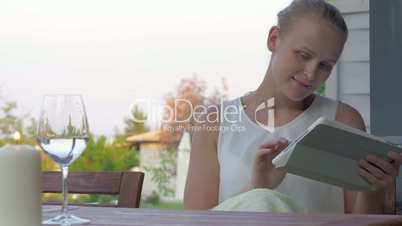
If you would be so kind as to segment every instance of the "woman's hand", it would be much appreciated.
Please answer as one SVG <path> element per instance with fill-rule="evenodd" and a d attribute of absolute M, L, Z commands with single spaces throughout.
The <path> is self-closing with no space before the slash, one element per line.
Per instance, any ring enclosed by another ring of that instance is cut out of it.
<path fill-rule="evenodd" d="M 382 191 L 387 188 L 393 185 L 395 179 L 399 174 L 400 167 L 402 163 L 402 155 L 398 153 L 394 152 L 389 152 L 388 156 L 391 162 L 382 159 L 378 157 L 373 155 L 369 155 L 364 159 L 359 161 L 359 174 L 365 179 L 371 183 L 377 191 Z"/>
<path fill-rule="evenodd" d="M 250 187 L 250 189 L 261 188 L 267 188 L 272 189 L 276 187 L 280 184 L 286 173 L 283 171 L 276 169 L 274 165 L 272 164 L 272 160 L 283 150 L 288 146 L 288 141 L 283 138 L 275 138 L 261 145 L 257 151 L 253 164 L 253 169 Z"/>

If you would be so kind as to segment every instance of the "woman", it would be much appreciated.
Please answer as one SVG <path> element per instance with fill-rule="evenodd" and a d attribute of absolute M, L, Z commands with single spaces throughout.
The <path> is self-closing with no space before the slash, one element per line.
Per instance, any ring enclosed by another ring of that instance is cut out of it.
<path fill-rule="evenodd" d="M 392 180 L 397 176 L 402 159 L 398 153 L 389 153 L 389 158 L 395 161 L 391 164 L 374 156 L 369 156 L 359 162 L 359 174 L 379 189 L 375 192 L 360 192 L 343 190 L 337 187 L 317 182 L 276 170 L 271 160 L 288 145 L 288 140 L 294 139 L 318 118 L 323 116 L 365 131 L 365 126 L 361 116 L 352 106 L 317 95 L 313 92 L 326 81 L 341 54 L 348 35 L 347 27 L 340 13 L 336 8 L 322 0 L 296 0 L 278 14 L 278 25 L 271 28 L 268 36 L 267 45 L 272 54 L 269 66 L 262 84 L 257 89 L 240 98 L 225 103 L 220 107 L 220 111 L 226 110 L 228 106 L 239 106 L 238 114 L 229 114 L 229 119 L 225 117 L 211 120 L 212 111 L 208 115 L 208 120 L 201 126 L 220 126 L 220 131 L 202 130 L 196 131 L 193 135 L 189 171 L 184 200 L 186 209 L 209 209 L 241 193 L 258 188 L 266 188 L 276 190 L 288 196 L 311 213 L 382 213 L 385 189 L 392 185 Z M 269 117 L 271 110 L 264 105 L 267 101 L 274 104 L 274 117 Z M 233 125 L 242 128 L 241 132 L 230 130 Z M 257 125 L 265 125 L 269 130 Z"/>

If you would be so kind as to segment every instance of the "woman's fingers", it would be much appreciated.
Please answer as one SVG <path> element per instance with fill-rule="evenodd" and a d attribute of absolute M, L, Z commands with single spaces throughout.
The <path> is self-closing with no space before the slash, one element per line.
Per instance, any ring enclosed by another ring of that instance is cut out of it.
<path fill-rule="evenodd" d="M 394 162 L 393 164 L 373 155 L 368 155 L 365 160 L 359 160 L 359 174 L 373 185 L 377 189 L 382 189 L 392 185 L 395 178 L 398 174 L 400 165 L 397 155 L 392 158 L 390 157 Z"/>
<path fill-rule="evenodd" d="M 384 160 L 373 155 L 368 155 L 366 159 L 366 160 L 380 169 L 387 174 L 390 175 L 394 176 L 396 172 L 395 173 L 394 165 L 391 163 Z"/>
<path fill-rule="evenodd" d="M 377 179 L 376 177 L 369 172 L 362 168 L 359 168 L 359 174 L 371 184 L 373 185 L 375 189 L 381 189 L 386 187 L 387 186 L 387 182 L 386 181 Z"/>
<path fill-rule="evenodd" d="M 282 142 L 279 142 L 275 148 L 273 148 L 273 154 L 274 158 L 276 156 L 288 146 L 288 142 L 286 141 Z"/>
<path fill-rule="evenodd" d="M 259 158 L 267 156 L 272 160 L 275 157 L 283 150 L 288 146 L 288 141 L 285 139 L 278 139 L 273 142 L 270 141 L 262 145 L 258 151 L 257 152 L 256 157 Z"/>
<path fill-rule="evenodd" d="M 269 148 L 267 149 L 272 148 L 274 148 L 279 145 L 284 146 L 282 145 L 286 145 L 288 144 L 288 140 L 284 138 L 273 138 L 268 141 L 264 142 L 259 148 L 264 149 Z"/>
<path fill-rule="evenodd" d="M 364 169 L 379 180 L 382 180 L 386 176 L 384 172 L 380 169 L 374 166 L 367 161 L 365 160 L 360 160 L 359 162 L 359 166 Z"/>
<path fill-rule="evenodd" d="M 284 172 L 280 172 L 276 169 L 272 163 L 272 159 L 277 155 L 288 145 L 288 140 L 281 138 L 274 138 L 262 144 L 258 150 L 257 150 L 253 165 L 253 170 L 251 183 L 251 187 L 256 188 L 273 188 L 277 186 L 283 178 Z"/>
<path fill-rule="evenodd" d="M 272 153 L 272 149 L 262 148 L 263 149 L 259 149 L 256 154 L 256 158 L 259 159 L 260 159 L 266 156 L 267 155 Z"/>
<path fill-rule="evenodd" d="M 396 176 L 397 175 L 398 176 L 400 171 L 400 167 L 402 163 L 402 154 L 400 153 L 394 152 L 392 151 L 388 153 L 388 157 L 392 160 L 393 160 L 393 165 L 397 172 Z"/>
<path fill-rule="evenodd" d="M 255 170 L 260 171 L 264 171 L 268 168 L 272 166 L 272 149 L 259 149 L 256 154 L 256 156 L 254 162 L 254 166 Z M 271 160 L 271 161 L 267 161 L 270 160 Z"/>
<path fill-rule="evenodd" d="M 388 157 L 393 160 L 399 163 L 400 164 L 402 164 L 402 155 L 401 153 L 397 153 L 397 152 L 392 151 L 388 153 Z"/>

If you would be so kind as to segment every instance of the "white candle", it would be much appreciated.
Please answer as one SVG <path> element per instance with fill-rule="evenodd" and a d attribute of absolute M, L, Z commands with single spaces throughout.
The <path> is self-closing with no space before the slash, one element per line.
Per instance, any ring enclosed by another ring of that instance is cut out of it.
<path fill-rule="evenodd" d="M 0 225 L 9 226 L 41 226 L 41 180 L 40 157 L 39 153 L 33 147 L 25 145 L 6 145 L 0 149 Z"/>

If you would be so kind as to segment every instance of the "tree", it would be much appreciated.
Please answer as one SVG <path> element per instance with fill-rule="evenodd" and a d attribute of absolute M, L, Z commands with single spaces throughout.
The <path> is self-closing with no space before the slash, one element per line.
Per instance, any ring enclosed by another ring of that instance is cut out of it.
<path fill-rule="evenodd" d="M 126 147 L 128 146 L 126 142 L 127 137 L 138 134 L 149 132 L 149 129 L 145 122 L 147 118 L 146 114 L 136 105 L 132 108 L 131 113 L 131 117 L 125 117 L 124 120 L 124 127 L 123 132 L 120 132 L 119 128 L 116 127 L 115 129 L 114 142 L 113 140 L 114 145 L 121 147 Z"/>
<path fill-rule="evenodd" d="M 86 150 L 83 152 L 82 156 L 72 163 L 70 167 L 71 171 L 125 171 L 129 170 L 134 167 L 139 165 L 139 158 L 138 153 L 120 145 L 118 145 L 114 142 L 108 143 L 106 136 L 102 136 L 97 139 L 91 136 L 88 142 Z"/>
<path fill-rule="evenodd" d="M 29 121 L 29 126 L 27 126 L 25 130 L 26 132 L 26 136 L 30 138 L 34 138 L 36 135 L 38 127 L 38 123 L 36 119 L 34 118 L 30 118 Z"/>
<path fill-rule="evenodd" d="M 163 118 L 162 129 L 162 140 L 169 144 L 167 150 L 160 153 L 160 163 L 158 166 L 146 168 L 146 171 L 150 174 L 151 178 L 157 185 L 157 189 L 160 194 L 166 196 L 171 195 L 175 192 L 170 187 L 170 180 L 176 173 L 176 164 L 177 154 L 176 149 L 178 142 L 181 137 L 184 130 L 191 131 L 191 127 L 194 123 L 193 112 L 199 106 L 206 106 L 217 105 L 223 100 L 227 100 L 227 93 L 228 89 L 224 77 L 222 80 L 222 87 L 215 87 L 213 91 L 210 95 L 206 95 L 207 83 L 196 75 L 191 76 L 193 77 L 182 79 L 174 92 L 168 93 L 165 100 L 165 110 Z"/>
<path fill-rule="evenodd" d="M 27 121 L 30 114 L 21 115 L 17 115 L 16 112 L 18 108 L 17 102 L 13 101 L 6 100 L 5 98 L 0 95 L 0 137 L 3 139 L 0 141 L 0 145 L 3 144 L 15 142 L 12 138 L 15 132 L 20 132 L 21 137 L 18 143 L 28 144 L 35 145 L 35 137 L 37 124 L 34 118 L 29 119 L 27 126 Z"/>
<path fill-rule="evenodd" d="M 148 167 L 144 169 L 151 174 L 151 180 L 157 184 L 157 190 L 161 195 L 165 196 L 169 196 L 174 195 L 174 190 L 169 186 L 171 177 L 175 175 L 176 173 L 176 151 L 171 149 L 161 152 L 160 155 L 161 160 L 159 165 L 154 167 Z"/>
<path fill-rule="evenodd" d="M 5 138 L 9 138 L 10 139 L 15 132 L 18 131 L 23 134 L 24 128 L 24 118 L 19 118 L 15 113 L 16 108 L 17 110 L 17 103 L 13 101 L 6 101 L 2 107 L 1 110 L 2 117 L 0 117 L 0 131 L 1 135 Z"/>
<path fill-rule="evenodd" d="M 149 129 L 146 125 L 145 122 L 147 118 L 146 114 L 136 105 L 137 106 L 134 106 L 131 112 L 131 117 L 127 118 L 124 119 L 125 126 L 124 130 L 124 134 L 130 136 L 128 135 L 132 135 L 144 133 L 149 131 Z"/>
<path fill-rule="evenodd" d="M 191 77 L 182 79 L 174 92 L 168 93 L 165 99 L 165 110 L 163 118 L 163 122 L 161 126 L 163 131 L 163 136 L 165 140 L 167 140 L 171 148 L 175 148 L 184 130 L 191 132 L 191 128 L 194 124 L 194 112 L 201 106 L 207 107 L 213 105 L 218 105 L 222 100 L 226 100 L 228 97 L 227 93 L 228 91 L 228 87 L 225 78 L 222 78 L 222 82 L 221 87 L 214 87 L 212 94 L 208 95 L 206 93 L 207 87 L 207 83 L 195 74 Z"/>

